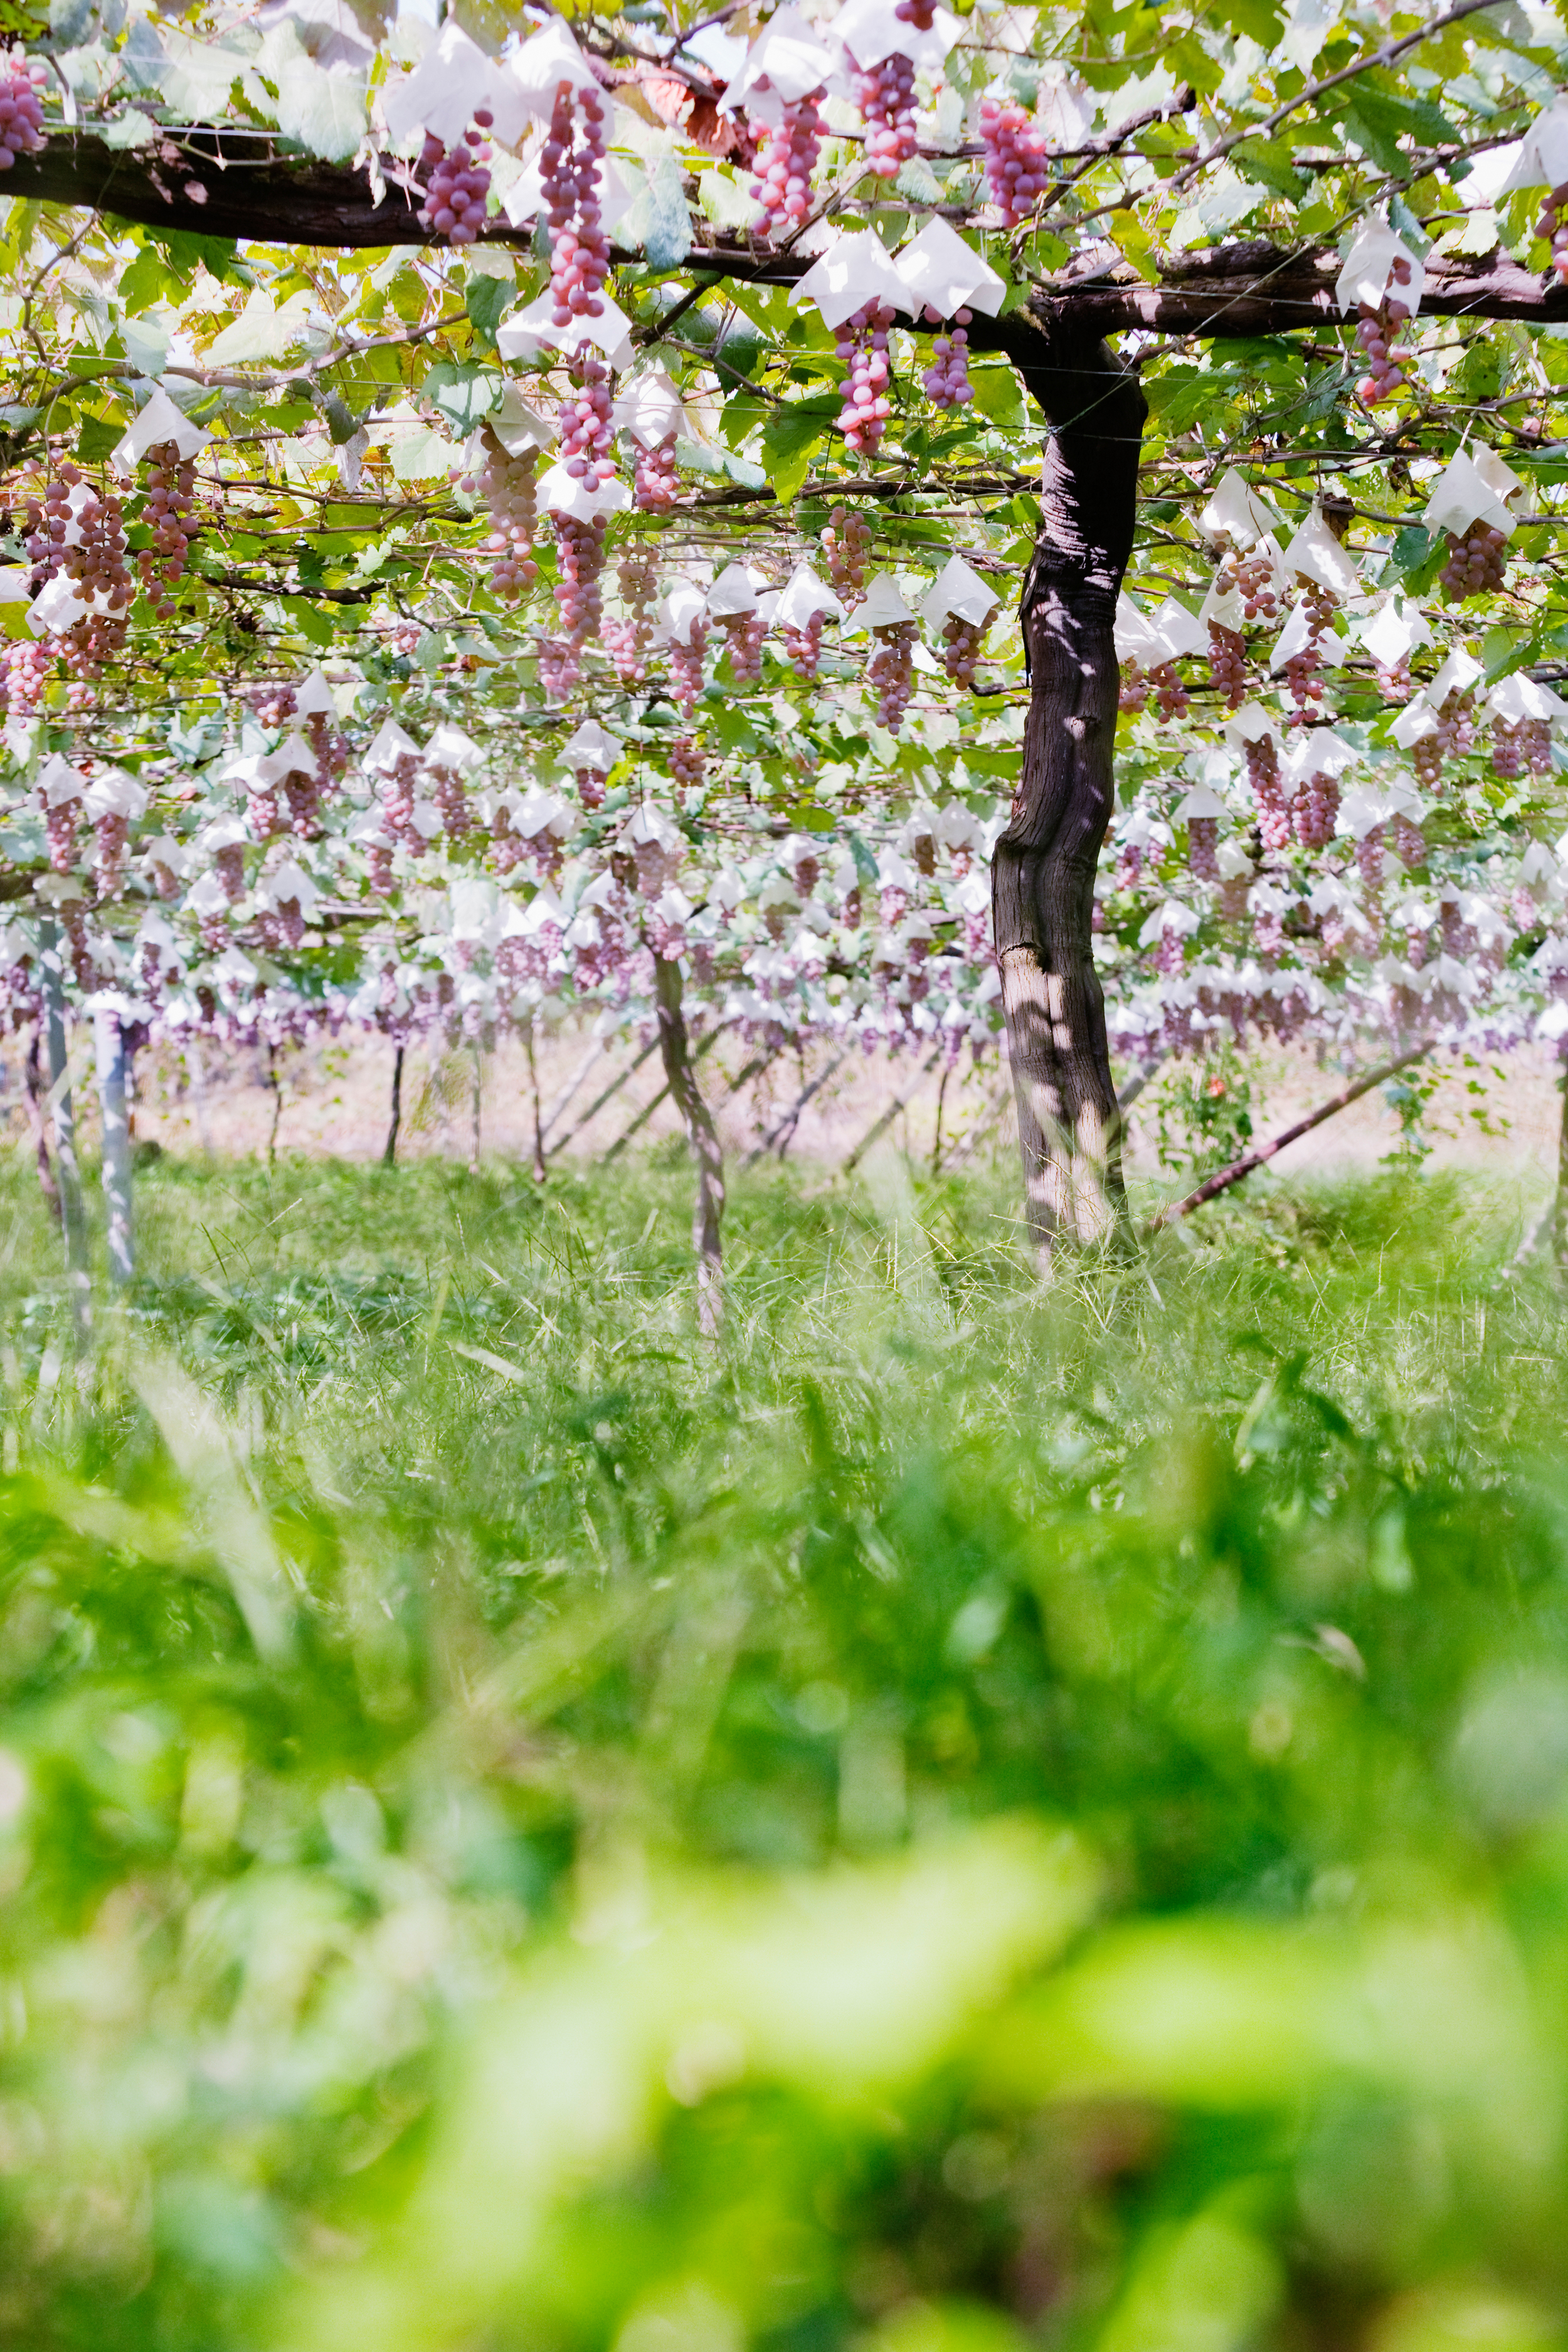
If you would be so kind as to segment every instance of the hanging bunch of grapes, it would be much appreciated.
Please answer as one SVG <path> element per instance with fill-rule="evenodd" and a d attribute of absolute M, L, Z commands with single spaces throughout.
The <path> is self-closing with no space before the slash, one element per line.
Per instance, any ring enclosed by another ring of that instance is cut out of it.
<path fill-rule="evenodd" d="M 1291 809 L 1297 840 L 1304 849 L 1325 848 L 1333 838 L 1341 795 L 1338 784 L 1331 775 L 1316 772 L 1308 778 L 1296 795 Z"/>
<path fill-rule="evenodd" d="M 650 446 L 639 447 L 634 476 L 634 504 L 640 511 L 667 512 L 674 506 L 679 487 L 676 463 L 677 436 L 673 431 Z"/>
<path fill-rule="evenodd" d="M 967 689 L 973 683 L 978 666 L 987 624 L 970 621 L 956 613 L 950 613 L 944 620 L 942 634 L 942 662 L 947 676 L 961 688 Z"/>
<path fill-rule="evenodd" d="M 1300 727 L 1319 724 L 1322 698 L 1325 692 L 1323 640 L 1330 632 L 1336 606 L 1332 593 L 1319 581 L 1300 575 L 1300 608 L 1307 620 L 1307 640 L 1285 663 L 1287 685 L 1296 708 L 1291 721 Z"/>
<path fill-rule="evenodd" d="M 725 614 L 720 622 L 727 640 L 730 663 L 736 682 L 743 687 L 760 684 L 763 671 L 763 648 L 767 631 L 767 621 L 759 612 Z"/>
<path fill-rule="evenodd" d="M 981 100 L 977 125 L 984 152 L 986 192 L 989 201 L 1000 208 L 1006 226 L 1015 227 L 1030 215 L 1047 182 L 1046 139 L 1025 109 L 1016 101 L 989 95 Z"/>
<path fill-rule="evenodd" d="M 490 528 L 484 542 L 491 590 L 505 601 L 515 602 L 524 595 L 539 575 L 532 551 L 537 521 L 536 456 L 531 448 L 515 457 L 504 447 L 488 421 L 480 426 L 480 463 L 459 479 L 458 488 L 485 500 L 489 509 Z"/>
<path fill-rule="evenodd" d="M 427 133 L 416 171 L 425 189 L 425 203 L 416 215 L 421 226 L 457 247 L 473 243 L 484 223 L 490 184 L 490 150 L 482 134 L 493 125 L 493 114 L 487 109 L 477 110 L 472 125 L 449 152 L 441 141 Z"/>
<path fill-rule="evenodd" d="M 859 514 L 839 506 L 832 510 L 827 527 L 822 534 L 822 545 L 830 582 L 847 610 L 852 610 L 865 593 L 874 534 L 869 523 Z"/>
<path fill-rule="evenodd" d="M 1272 736 L 1266 736 L 1258 741 L 1245 743 L 1244 751 L 1248 783 L 1258 808 L 1260 836 L 1265 849 L 1278 853 L 1289 848 L 1292 832 L 1291 814 L 1279 769 L 1278 748 Z"/>
<path fill-rule="evenodd" d="M 1178 674 L 1173 661 L 1166 661 L 1152 667 L 1147 672 L 1145 698 L 1152 692 L 1157 714 L 1161 720 L 1167 723 L 1185 716 L 1190 708 L 1191 698 Z"/>
<path fill-rule="evenodd" d="M 826 92 L 822 89 L 784 107 L 778 124 L 765 126 L 750 191 L 752 201 L 763 207 L 765 216 L 763 226 L 770 235 L 779 235 L 801 225 L 811 210 L 811 185 L 824 136 L 828 127 L 816 104 Z"/>
<path fill-rule="evenodd" d="M 1229 710 L 1239 709 L 1247 698 L 1246 640 L 1240 632 L 1210 620 L 1208 626 L 1210 649 L 1210 677 L 1213 688 Z"/>
<path fill-rule="evenodd" d="M 1536 235 L 1548 242 L 1551 248 L 1550 267 L 1561 283 L 1568 284 L 1568 181 L 1552 188 L 1543 202 L 1542 211 L 1536 225 Z"/>
<path fill-rule="evenodd" d="M 1218 817 L 1193 815 L 1188 818 L 1188 867 L 1194 878 L 1205 881 L 1218 881 L 1217 848 L 1218 839 Z"/>
<path fill-rule="evenodd" d="M 852 96 L 868 126 L 866 158 L 868 169 L 879 178 L 891 179 L 916 152 L 918 144 L 915 122 L 915 66 L 909 58 L 894 52 L 871 68 L 857 68 L 852 78 Z"/>
<path fill-rule="evenodd" d="M 669 764 L 672 777 L 677 783 L 689 788 L 700 787 L 706 773 L 706 753 L 701 739 L 693 733 L 683 732 L 672 738 L 669 752 Z"/>
<path fill-rule="evenodd" d="M 899 734 L 913 689 L 913 654 L 917 625 L 912 620 L 888 624 L 872 630 L 877 643 L 868 667 L 868 680 L 877 696 L 879 721 L 892 734 Z"/>
<path fill-rule="evenodd" d="M 932 338 L 933 364 L 922 374 L 922 386 L 932 405 L 941 410 L 954 409 L 971 402 L 974 396 L 967 368 L 968 329 L 973 314 L 963 307 L 956 311 L 950 330 Z M 941 314 L 928 307 L 925 316 L 929 323 L 942 325 Z"/>
<path fill-rule="evenodd" d="M 1444 536 L 1448 557 L 1438 577 L 1445 603 L 1461 603 L 1500 590 L 1505 583 L 1508 535 L 1498 526 L 1474 521 L 1463 534 L 1448 531 Z"/>
<path fill-rule="evenodd" d="M 1410 364 L 1412 352 L 1396 346 L 1395 337 L 1412 316 L 1410 305 L 1390 290 L 1378 306 L 1361 302 L 1356 334 L 1366 359 L 1368 373 L 1356 386 L 1359 396 L 1369 407 L 1392 398 L 1405 386 L 1403 369 Z M 1392 263 L 1391 286 L 1409 288 L 1413 265 L 1402 256 Z"/>
<path fill-rule="evenodd" d="M 141 551 L 137 559 L 143 592 L 153 599 L 154 614 L 159 619 L 171 619 L 176 610 L 172 592 L 184 574 L 187 553 L 195 533 L 192 519 L 195 500 L 195 471 L 194 460 L 181 458 L 177 446 L 173 441 L 155 446 L 147 452 L 149 488 L 141 520 L 153 534 L 153 547 Z"/>
<path fill-rule="evenodd" d="M 783 624 L 781 633 L 786 659 L 801 679 L 808 683 L 815 679 L 819 663 L 826 614 L 822 609 L 810 614 L 803 623 Z"/>
<path fill-rule="evenodd" d="M 1130 657 L 1121 664 L 1118 699 L 1118 710 L 1124 715 L 1137 716 L 1147 708 L 1151 691 L 1149 677 L 1136 660 Z"/>
<path fill-rule="evenodd" d="M 693 619 L 684 638 L 671 640 L 668 649 L 672 691 L 676 701 L 685 717 L 689 719 L 703 688 L 705 655 L 710 631 L 706 618 L 700 615 Z"/>
<path fill-rule="evenodd" d="M 836 356 L 849 368 L 848 377 L 843 388 L 844 406 L 837 422 L 849 449 L 872 457 L 884 436 L 890 417 L 889 341 L 896 314 L 888 306 L 865 304 L 837 330 Z"/>
<path fill-rule="evenodd" d="M 634 544 L 625 550 L 617 565 L 616 583 L 625 615 L 603 620 L 600 632 L 623 687 L 639 684 L 645 673 L 646 658 L 652 634 L 652 612 L 657 592 L 657 569 L 652 552 Z"/>
<path fill-rule="evenodd" d="M 550 123 L 539 161 L 551 246 L 551 289 L 553 323 L 558 330 L 570 326 L 575 319 L 603 316 L 603 289 L 610 272 L 610 242 L 602 224 L 600 187 L 605 144 L 605 103 L 596 89 L 584 89 L 579 101 L 569 80 L 563 80 L 556 89 Z"/>
<path fill-rule="evenodd" d="M 42 59 L 30 60 L 19 50 L 0 53 L 0 170 L 10 170 L 17 156 L 40 152 L 46 143 L 43 127 L 42 89 L 47 72 Z"/>

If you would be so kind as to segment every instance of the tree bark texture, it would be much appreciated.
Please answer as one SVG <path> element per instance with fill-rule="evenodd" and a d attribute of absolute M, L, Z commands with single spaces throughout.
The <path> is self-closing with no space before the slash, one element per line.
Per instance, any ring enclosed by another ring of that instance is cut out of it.
<path fill-rule="evenodd" d="M 395 1164 L 397 1144 L 401 1122 L 403 1081 L 405 1048 L 402 1043 L 395 1045 L 391 1095 L 389 1131 L 382 1157 L 384 1165 L 390 1167 Z"/>
<path fill-rule="evenodd" d="M 1563 1062 L 1560 1080 L 1563 1099 L 1560 1129 L 1558 1177 L 1552 1224 L 1552 1244 L 1554 1262 L 1560 1267 L 1568 1266 L 1568 1062 Z"/>
<path fill-rule="evenodd" d="M 679 1112 L 698 1170 L 692 1231 L 697 1266 L 699 1325 L 704 1338 L 716 1339 L 723 1323 L 721 1223 L 726 1200 L 722 1150 L 714 1120 L 699 1086 L 691 1057 L 682 1008 L 682 979 L 679 961 L 656 955 L 655 961 L 659 1043 L 668 1091 Z"/>
<path fill-rule="evenodd" d="M 121 1018 L 115 1008 L 100 1004 L 94 1010 L 94 1043 L 102 1128 L 102 1184 L 106 1202 L 108 1258 L 111 1282 L 120 1288 L 128 1286 L 133 1277 L 132 1181 L 127 1100 L 127 1056 Z"/>
<path fill-rule="evenodd" d="M 1010 824 L 996 845 L 993 867 L 993 933 L 1000 967 L 1030 1232 L 1043 1257 L 1058 1240 L 1091 1242 L 1126 1230 L 1121 1160 L 1121 1121 L 1109 1061 L 1102 992 L 1092 958 L 1093 887 L 1099 856 L 1114 803 L 1113 757 L 1119 681 L 1113 631 L 1117 594 L 1132 544 L 1141 436 L 1147 407 L 1137 381 L 1103 345 L 1063 341 L 1054 345 L 1049 364 L 1024 366 L 1025 381 L 1051 425 L 1042 479 L 1042 522 L 1019 611 L 1032 692 Z"/>

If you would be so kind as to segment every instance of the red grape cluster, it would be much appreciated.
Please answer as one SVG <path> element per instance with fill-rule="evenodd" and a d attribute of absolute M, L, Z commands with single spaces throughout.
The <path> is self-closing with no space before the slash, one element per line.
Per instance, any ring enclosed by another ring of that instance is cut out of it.
<path fill-rule="evenodd" d="M 634 478 L 635 505 L 639 510 L 663 512 L 673 507 L 679 488 L 675 456 L 677 436 L 673 432 L 651 447 L 639 449 Z"/>
<path fill-rule="evenodd" d="M 42 641 L 15 640 L 5 647 L 3 673 L 0 677 L 0 712 L 23 718 L 37 710 L 44 701 L 54 655 Z"/>
<path fill-rule="evenodd" d="M 1367 899 L 1371 902 L 1382 888 L 1385 867 L 1384 826 L 1375 824 L 1361 837 L 1356 847 L 1356 861 Z"/>
<path fill-rule="evenodd" d="M 1238 560 L 1233 557 L 1227 560 L 1236 591 L 1243 599 L 1245 619 L 1268 625 L 1276 619 L 1279 607 L 1279 591 L 1271 562 L 1267 555 L 1256 554 Z"/>
<path fill-rule="evenodd" d="M 1148 677 L 1138 661 L 1129 658 L 1121 665 L 1118 705 L 1119 712 L 1135 716 L 1146 709 L 1150 698 L 1150 685 Z"/>
<path fill-rule="evenodd" d="M 689 642 L 671 641 L 668 648 L 672 688 L 675 700 L 687 719 L 690 718 L 703 686 L 704 665 L 709 629 L 706 620 L 700 617 L 692 623 Z"/>
<path fill-rule="evenodd" d="M 1392 830 L 1394 851 L 1408 871 L 1426 867 L 1427 854 L 1426 839 L 1420 827 L 1402 812 L 1394 814 L 1392 820 Z"/>
<path fill-rule="evenodd" d="M 1467 961 L 1476 951 L 1478 941 L 1475 928 L 1462 918 L 1458 905 L 1451 899 L 1445 899 L 1441 905 L 1440 920 L 1444 951 L 1458 961 Z"/>
<path fill-rule="evenodd" d="M 575 318 L 603 316 L 603 289 L 610 271 L 610 241 L 602 226 L 598 189 L 605 148 L 605 103 L 596 89 L 584 91 L 579 108 L 571 82 L 563 80 L 557 87 L 548 131 L 539 159 L 551 243 L 552 319 L 556 329 L 566 328 Z"/>
<path fill-rule="evenodd" d="M 887 389 L 889 380 L 888 346 L 896 313 L 887 306 L 864 305 L 837 329 L 837 357 L 849 367 L 849 376 L 843 389 L 844 406 L 837 422 L 850 450 L 873 456 L 886 431 L 892 406 Z"/>
<path fill-rule="evenodd" d="M 169 441 L 149 449 L 149 488 L 141 520 L 153 533 L 153 547 L 140 551 L 137 562 L 144 592 L 152 597 L 156 618 L 172 619 L 176 609 L 171 591 L 184 573 L 186 555 L 195 532 L 190 520 L 194 506 L 195 474 L 194 460 L 181 460 L 176 444 Z"/>
<path fill-rule="evenodd" d="M 29 61 L 18 51 L 0 59 L 0 170 L 11 168 L 17 155 L 38 152 L 45 145 L 41 89 L 47 72 L 41 61 Z"/>
<path fill-rule="evenodd" d="M 868 665 L 867 678 L 877 693 L 879 719 L 890 734 L 898 734 L 913 691 L 913 653 L 917 625 L 911 620 L 878 627 L 872 632 L 877 642 Z"/>
<path fill-rule="evenodd" d="M 780 123 L 766 128 L 750 191 L 752 201 L 763 206 L 769 232 L 777 233 L 800 225 L 811 210 L 811 184 L 826 124 L 816 105 L 820 90 L 784 108 Z"/>
<path fill-rule="evenodd" d="M 962 308 L 956 311 L 951 332 L 933 337 L 933 365 L 922 374 L 922 386 L 932 405 L 943 411 L 969 404 L 973 395 L 967 367 L 967 328 L 972 320 L 972 311 Z M 939 315 L 928 310 L 927 319 L 940 323 Z"/>
<path fill-rule="evenodd" d="M 293 683 L 282 681 L 265 681 L 245 690 L 244 699 L 254 712 L 260 725 L 269 730 L 280 730 L 295 714 L 297 704 L 297 691 Z"/>
<path fill-rule="evenodd" d="M 458 771 L 443 764 L 436 764 L 429 771 L 431 797 L 440 814 L 447 838 L 454 842 L 462 842 L 473 829 L 473 821 L 467 793 Z"/>
<path fill-rule="evenodd" d="M 398 752 L 393 765 L 381 781 L 382 816 L 385 831 L 415 858 L 424 856 L 427 848 L 426 838 L 413 821 L 417 775 L 417 758 L 411 750 Z"/>
<path fill-rule="evenodd" d="M 426 201 L 416 216 L 421 226 L 457 247 L 473 243 L 484 223 L 491 177 L 488 165 L 491 153 L 481 134 L 493 124 L 493 115 L 488 109 L 477 110 L 472 125 L 450 152 L 440 140 L 427 133 L 416 171 L 425 188 Z"/>
<path fill-rule="evenodd" d="M 574 362 L 571 372 L 577 389 L 563 401 L 558 415 L 562 459 L 566 472 L 574 480 L 584 482 L 591 490 L 613 478 L 616 468 L 613 454 L 612 400 L 608 370 L 604 363 L 584 352 Z"/>
<path fill-rule="evenodd" d="M 1521 776 L 1524 769 L 1523 730 L 1528 721 L 1515 723 L 1496 716 L 1492 721 L 1491 767 L 1499 780 L 1512 781 Z"/>
<path fill-rule="evenodd" d="M 78 798 L 47 806 L 45 810 L 45 826 L 48 862 L 55 873 L 69 873 L 76 866 L 79 825 L 82 811 L 82 802 Z"/>
<path fill-rule="evenodd" d="M 1292 807 L 1296 837 L 1303 847 L 1312 849 L 1324 848 L 1332 841 L 1341 796 L 1338 785 L 1329 775 L 1319 772 L 1309 777 L 1295 797 Z"/>
<path fill-rule="evenodd" d="M 1194 817 L 1188 819 L 1188 866 L 1194 878 L 1205 881 L 1218 880 L 1217 851 L 1218 821 L 1216 817 Z"/>
<path fill-rule="evenodd" d="M 557 704 L 567 700 L 577 687 L 581 675 L 578 648 L 568 640 L 545 635 L 538 641 L 537 655 L 539 682 L 548 703 Z"/>
<path fill-rule="evenodd" d="M 986 189 L 989 199 L 1001 209 L 1006 226 L 1012 227 L 1028 216 L 1047 184 L 1047 142 L 1025 109 L 1015 101 L 987 96 L 982 100 L 979 113 L 979 135 L 984 152 Z"/>
<path fill-rule="evenodd" d="M 1167 722 L 1185 716 L 1190 708 L 1190 697 L 1172 661 L 1158 665 L 1148 673 L 1148 685 L 1152 690 L 1158 716 Z"/>
<path fill-rule="evenodd" d="M 752 613 L 722 616 L 721 625 L 727 638 L 731 667 L 736 682 L 743 687 L 761 683 L 763 668 L 763 648 L 767 631 L 767 623 L 760 614 Z"/>
<path fill-rule="evenodd" d="M 1536 235 L 1549 241 L 1551 247 L 1551 267 L 1561 282 L 1568 283 L 1568 181 L 1552 188 L 1544 201 L 1536 226 Z"/>
<path fill-rule="evenodd" d="M 868 126 L 866 158 L 868 170 L 879 177 L 891 180 L 918 150 L 915 120 L 915 66 L 910 59 L 896 52 L 868 69 L 858 70 L 853 78 L 853 98 Z"/>
<path fill-rule="evenodd" d="M 1238 709 L 1246 699 L 1247 690 L 1246 642 L 1241 633 L 1211 621 L 1209 626 L 1211 683 L 1214 689 L 1223 699 L 1227 709 Z"/>
<path fill-rule="evenodd" d="M 782 631 L 785 656 L 803 681 L 811 682 L 816 677 L 819 662 L 826 614 L 818 610 L 803 625 L 784 625 Z"/>
<path fill-rule="evenodd" d="M 322 831 L 321 815 L 321 784 L 316 772 L 291 769 L 283 778 L 283 789 L 288 800 L 289 825 L 300 838 L 310 840 L 319 838 Z"/>
<path fill-rule="evenodd" d="M 1244 745 L 1247 779 L 1258 810 L 1260 837 L 1266 849 L 1278 852 L 1287 849 L 1291 838 L 1291 816 L 1279 772 L 1277 745 L 1269 735 L 1256 742 Z"/>
<path fill-rule="evenodd" d="M 1505 582 L 1507 535 L 1498 527 L 1474 522 L 1463 537 L 1452 532 L 1445 534 L 1448 558 L 1438 577 L 1445 602 L 1461 602 L 1501 589 Z"/>
<path fill-rule="evenodd" d="M 949 677 L 963 689 L 972 685 L 979 663 L 981 647 L 985 633 L 985 624 L 971 622 L 955 614 L 950 614 L 943 622 L 942 656 L 943 667 Z"/>
<path fill-rule="evenodd" d="M 557 514 L 552 517 L 558 545 L 558 581 L 553 592 L 567 634 L 566 642 L 574 656 L 586 642 L 598 636 L 602 610 L 602 596 L 599 583 L 605 561 L 606 524 L 603 516 L 585 521 L 568 515 Z"/>
<path fill-rule="evenodd" d="M 41 498 L 29 494 L 23 511 L 26 549 L 32 567 L 31 586 L 37 593 L 61 570 L 66 551 L 65 542 L 72 514 L 69 493 L 83 480 L 81 470 L 57 452 Z"/>
<path fill-rule="evenodd" d="M 821 542 L 832 586 L 848 609 L 860 601 L 866 587 L 873 533 L 871 527 L 861 516 L 840 506 L 833 509 Z"/>
<path fill-rule="evenodd" d="M 284 829 L 277 786 L 271 783 L 249 782 L 247 786 L 247 823 L 253 839 L 264 845 Z"/>
<path fill-rule="evenodd" d="M 638 684 L 644 674 L 647 651 L 651 634 L 651 608 L 656 596 L 657 572 L 652 556 L 632 546 L 622 555 L 617 569 L 617 588 L 626 611 L 625 617 L 607 618 L 601 624 L 601 635 L 623 687 Z"/>
<path fill-rule="evenodd" d="M 1304 580 L 1300 582 L 1301 600 L 1309 619 L 1309 635 L 1306 645 L 1285 663 L 1287 684 L 1296 708 L 1291 721 L 1300 727 L 1319 724 L 1321 715 L 1321 706 L 1324 693 L 1322 639 L 1330 629 L 1335 604 L 1331 592 L 1316 581 Z"/>
<path fill-rule="evenodd" d="M 930 31 L 933 27 L 936 0 L 899 0 L 894 11 L 897 21 L 907 24 L 919 32 Z"/>
<path fill-rule="evenodd" d="M 1385 700 L 1393 702 L 1407 702 L 1413 690 L 1413 681 L 1409 667 L 1409 656 L 1405 655 L 1391 665 L 1375 662 L 1375 675 L 1379 690 Z"/>
<path fill-rule="evenodd" d="M 1380 305 L 1360 304 L 1356 337 L 1366 355 L 1368 373 L 1357 385 L 1358 396 L 1370 406 L 1393 398 L 1405 383 L 1402 369 L 1409 364 L 1412 353 L 1394 345 L 1394 338 L 1412 315 L 1408 304 L 1387 293 Z M 1393 284 L 1407 288 L 1411 278 L 1411 263 L 1402 257 L 1394 262 L 1391 275 Z"/>
<path fill-rule="evenodd" d="M 706 774 L 706 753 L 700 738 L 689 732 L 683 732 L 673 738 L 669 749 L 669 762 L 672 778 L 679 784 L 689 787 L 700 786 Z"/>
<path fill-rule="evenodd" d="M 476 470 L 461 478 L 459 488 L 486 499 L 491 525 L 484 544 L 489 562 L 489 584 L 496 594 L 508 601 L 518 601 L 538 577 L 538 566 L 531 552 L 537 517 L 535 454 L 531 449 L 518 457 L 508 453 L 488 423 L 481 429 L 482 461 Z"/>

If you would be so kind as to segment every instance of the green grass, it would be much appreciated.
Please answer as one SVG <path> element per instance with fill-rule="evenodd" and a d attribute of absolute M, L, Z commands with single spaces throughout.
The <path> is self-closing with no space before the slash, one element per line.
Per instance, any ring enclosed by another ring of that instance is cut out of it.
<path fill-rule="evenodd" d="M 772 2352 L 965 2352 L 966 2346 L 1533 2347 L 1568 2317 L 1564 2006 L 1568 1992 L 1568 1494 L 1563 1301 L 1548 1274 L 1513 1272 L 1514 1213 L 1476 1183 L 1395 1176 L 1219 1204 L 1134 1265 L 1089 1266 L 1039 1292 L 1018 1254 L 1011 1171 L 924 1187 L 889 1160 L 858 1191 L 774 1173 L 735 1187 L 725 1345 L 694 1338 L 685 1170 L 660 1160 L 534 1189 L 511 1169 L 152 1166 L 140 1181 L 141 1281 L 73 1354 L 54 1242 L 23 1168 L 0 1169 L 0 2345 L 139 2352 L 718 2352 L 752 2337 Z"/>

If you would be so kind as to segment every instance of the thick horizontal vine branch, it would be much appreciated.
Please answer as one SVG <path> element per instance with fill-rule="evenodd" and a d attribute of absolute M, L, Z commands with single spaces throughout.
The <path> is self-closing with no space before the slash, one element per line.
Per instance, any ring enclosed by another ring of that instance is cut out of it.
<path fill-rule="evenodd" d="M 6 195 L 100 210 L 154 229 L 324 247 L 421 246 L 432 242 L 405 191 L 390 189 L 377 204 L 361 170 L 282 157 L 264 132 L 241 137 L 226 131 L 194 134 L 180 166 L 159 165 L 87 133 L 54 134 L 40 153 L 18 155 L 5 180 Z M 1026 304 L 994 320 L 977 314 L 968 332 L 973 350 L 1002 352 L 1025 372 L 1044 364 L 1044 338 L 1063 331 L 1095 339 L 1122 331 L 1244 338 L 1331 325 L 1340 316 L 1333 290 L 1341 262 L 1332 252 L 1285 252 L 1256 241 L 1171 259 L 1152 284 L 1123 267 L 1078 280 L 1047 280 L 1035 287 Z M 1536 275 L 1500 253 L 1489 257 L 1431 257 L 1422 304 L 1424 314 L 1543 324 L 1568 322 L 1568 287 Z M 727 236 L 691 249 L 687 268 L 739 282 L 791 286 L 812 266 L 811 257 Z M 524 248 L 534 232 L 498 221 L 483 231 L 483 241 Z"/>

